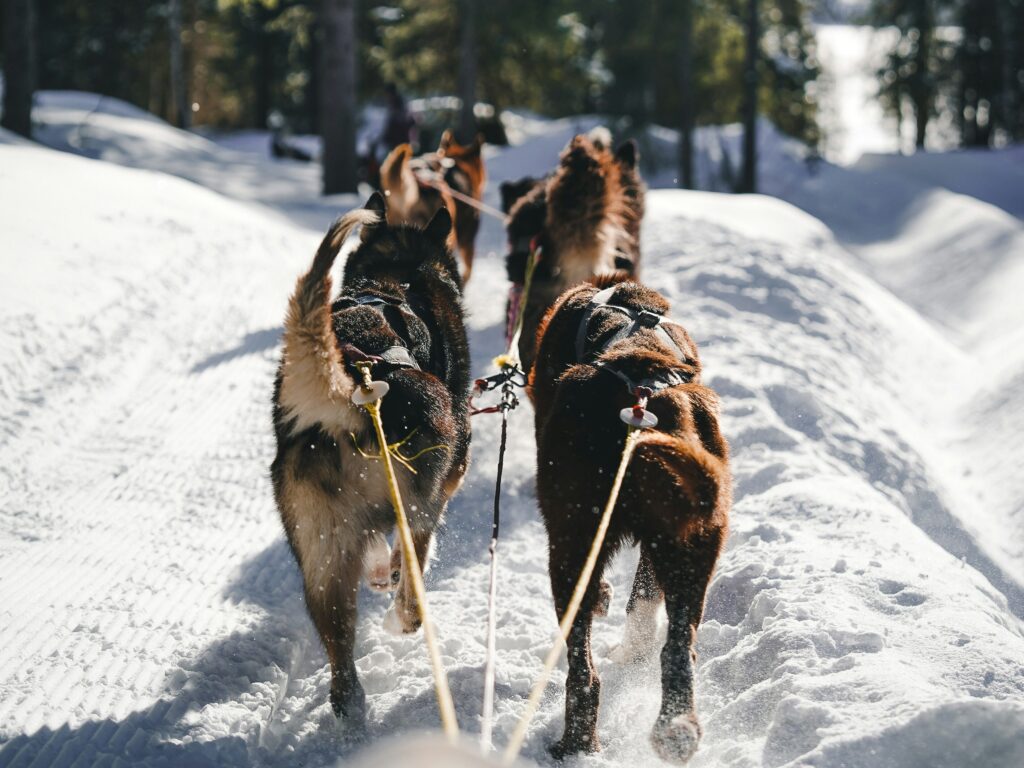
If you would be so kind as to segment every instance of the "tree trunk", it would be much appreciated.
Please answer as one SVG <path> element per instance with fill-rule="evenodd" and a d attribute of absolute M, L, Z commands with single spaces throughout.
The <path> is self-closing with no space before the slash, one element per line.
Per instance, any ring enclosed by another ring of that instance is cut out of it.
<path fill-rule="evenodd" d="M 321 85 L 320 103 L 321 133 L 323 144 L 323 194 L 333 194 L 357 191 L 356 126 L 356 67 L 355 0 L 320 0 L 320 24 L 323 34 L 320 51 Z"/>
<path fill-rule="evenodd" d="M 929 109 L 926 103 L 915 103 L 915 148 L 919 151 L 924 151 L 927 125 L 929 121 Z"/>
<path fill-rule="evenodd" d="M 310 45 L 306 62 L 310 75 L 305 90 L 306 115 L 308 122 L 305 131 L 318 135 L 322 135 L 320 115 L 320 99 L 321 89 L 320 80 L 321 76 L 320 65 L 320 58 L 322 46 L 321 32 L 318 20 L 314 17 L 309 26 L 308 31 Z"/>
<path fill-rule="evenodd" d="M 190 126 L 191 111 L 187 92 L 182 40 L 182 0 L 170 0 L 169 17 L 170 59 L 170 79 L 172 100 L 175 113 L 176 124 L 179 128 L 186 129 Z"/>
<path fill-rule="evenodd" d="M 255 9 L 255 27 L 256 73 L 254 112 L 253 119 L 255 127 L 262 129 L 267 127 L 271 110 L 272 95 L 271 91 L 273 73 L 272 58 L 272 44 L 271 35 L 266 29 L 271 20 L 270 12 L 265 4 L 259 3 Z"/>
<path fill-rule="evenodd" d="M 1024 130 L 1018 117 L 1017 90 L 1019 86 L 1015 76 L 1015 63 L 1017 55 L 1018 37 L 1014 15 L 1014 8 L 1009 0 L 997 0 L 1000 30 L 1002 37 L 1000 68 L 1001 84 L 1000 107 L 1002 127 L 1006 130 L 1012 140 L 1024 139 Z"/>
<path fill-rule="evenodd" d="M 477 94 L 477 61 L 478 55 L 476 25 L 477 27 L 478 0 L 463 0 L 460 4 L 462 9 L 460 29 L 460 63 L 458 77 L 458 89 L 461 102 L 461 109 L 458 129 L 459 139 L 462 143 L 468 143 L 474 140 L 477 131 L 474 110 Z"/>
<path fill-rule="evenodd" d="M 744 121 L 743 144 L 743 164 L 739 192 L 752 193 L 757 191 L 757 100 L 758 82 L 757 71 L 759 56 L 759 20 L 757 0 L 748 0 L 748 14 L 746 36 L 746 56 L 744 76 Z"/>
<path fill-rule="evenodd" d="M 692 23 L 693 17 L 692 0 L 682 0 L 680 7 L 681 20 L 679 63 L 680 130 L 679 155 L 679 186 L 686 189 L 695 189 L 693 162 L 693 129 L 694 121 L 693 98 L 692 58 L 693 46 Z"/>
<path fill-rule="evenodd" d="M 34 0 L 3 0 L 4 95 L 2 127 L 26 137 L 31 137 L 31 113 L 36 74 L 35 49 L 35 15 Z"/>

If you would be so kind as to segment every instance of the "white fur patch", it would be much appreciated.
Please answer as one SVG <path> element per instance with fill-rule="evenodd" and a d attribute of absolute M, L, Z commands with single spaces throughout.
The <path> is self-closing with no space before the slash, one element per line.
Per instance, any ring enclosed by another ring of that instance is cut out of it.
<path fill-rule="evenodd" d="M 588 132 L 587 136 L 593 145 L 598 149 L 610 150 L 612 147 L 612 135 L 609 129 L 605 126 L 596 126 Z"/>
<path fill-rule="evenodd" d="M 372 226 L 380 222 L 380 214 L 375 211 L 364 208 L 358 208 L 350 211 L 343 216 L 339 223 L 331 243 L 333 248 L 340 250 L 348 236 L 359 226 Z"/>
<path fill-rule="evenodd" d="M 287 417 L 296 419 L 293 434 L 318 424 L 337 438 L 353 431 L 361 431 L 366 419 L 351 402 L 351 396 L 354 390 L 354 382 L 340 366 L 331 366 L 325 377 L 319 368 L 330 365 L 325 361 L 314 361 L 307 353 L 290 354 L 286 345 L 280 400 Z"/>

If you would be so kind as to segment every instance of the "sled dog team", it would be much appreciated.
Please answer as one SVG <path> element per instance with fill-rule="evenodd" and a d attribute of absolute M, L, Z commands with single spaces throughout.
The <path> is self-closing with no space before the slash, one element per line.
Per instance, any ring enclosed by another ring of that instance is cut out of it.
<path fill-rule="evenodd" d="M 600 573 L 621 544 L 639 545 L 639 563 L 626 609 L 625 634 L 612 657 L 621 664 L 649 658 L 657 650 L 655 626 L 661 603 L 668 613 L 667 637 L 660 650 L 662 701 L 650 740 L 662 759 L 682 764 L 692 756 L 702 735 L 694 704 L 694 644 L 712 571 L 725 540 L 731 496 L 727 444 L 718 427 L 718 397 L 703 384 L 697 346 L 682 325 L 670 318 L 668 300 L 639 281 L 644 190 L 634 141 L 614 148 L 607 130 L 598 129 L 572 139 L 551 175 L 501 185 L 508 237 L 509 317 L 523 316 L 519 350 L 535 415 L 538 505 L 548 534 L 551 589 L 557 616 L 564 614 L 588 553 L 626 436 L 619 412 L 644 398 L 658 425 L 641 433 L 594 572 L 569 635 L 564 734 L 550 749 L 556 757 L 600 750 L 597 725 L 601 683 L 591 655 L 591 620 L 607 612 L 612 590 Z M 384 625 L 396 633 L 415 633 L 421 622 L 407 567 L 413 554 L 387 544 L 395 521 L 372 422 L 351 399 L 357 388 L 356 364 L 372 363 L 373 377 L 390 385 L 381 409 L 420 565 L 426 567 L 435 528 L 467 472 L 470 440 L 470 359 L 461 301 L 472 263 L 485 175 L 480 141 L 462 147 L 446 134 L 437 153 L 414 159 L 408 145 L 399 146 L 381 166 L 381 193 L 333 224 L 289 301 L 273 401 L 277 453 L 271 468 L 274 494 L 289 544 L 303 574 L 306 604 L 331 664 L 330 700 L 334 713 L 358 729 L 365 723 L 366 703 L 353 658 L 359 584 L 395 594 Z M 346 240 L 358 232 L 358 240 L 345 260 L 339 293 L 332 292 L 331 269 Z M 531 260 L 530 288 L 523 292 Z"/>

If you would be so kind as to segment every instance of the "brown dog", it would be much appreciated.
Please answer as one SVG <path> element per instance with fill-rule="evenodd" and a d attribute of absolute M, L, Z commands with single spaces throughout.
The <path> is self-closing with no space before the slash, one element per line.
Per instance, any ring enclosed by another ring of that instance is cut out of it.
<path fill-rule="evenodd" d="M 486 183 L 486 171 L 482 156 L 483 140 L 479 134 L 470 145 L 461 145 L 456 142 L 450 131 L 446 131 L 442 137 L 437 156 L 447 186 L 459 194 L 455 196 L 455 228 L 456 238 L 463 265 L 464 280 L 469 280 L 475 255 L 475 241 L 480 225 L 480 211 L 461 198 L 468 198 L 478 201 L 482 200 Z"/>
<path fill-rule="evenodd" d="M 388 199 L 388 218 L 390 223 L 424 226 L 441 206 L 446 206 L 454 222 L 452 246 L 458 246 L 463 268 L 463 281 L 468 280 L 471 274 L 475 252 L 475 240 L 479 227 L 479 211 L 463 199 L 482 200 L 486 179 L 486 173 L 482 155 L 483 140 L 478 136 L 471 145 L 459 145 L 447 130 L 443 135 L 437 152 L 414 158 L 411 146 L 407 144 L 398 145 L 387 157 L 381 167 L 381 187 Z"/>
<path fill-rule="evenodd" d="M 391 558 L 399 577 L 389 579 L 385 535 L 393 529 L 395 519 L 373 426 L 366 412 L 350 401 L 357 384 L 356 362 L 373 362 L 373 376 L 391 387 L 381 406 L 388 444 L 398 443 L 409 464 L 396 467 L 421 567 L 425 564 L 434 530 L 466 471 L 470 436 L 468 408 L 469 354 L 462 314 L 462 284 L 448 242 L 452 222 L 446 209 L 440 209 L 425 229 L 387 224 L 384 199 L 376 193 L 365 207 L 346 214 L 327 233 L 308 272 L 298 280 L 285 321 L 282 359 L 275 384 L 273 413 L 278 452 L 270 469 L 275 497 L 289 544 L 303 574 L 307 608 L 323 642 L 331 667 L 330 700 L 335 713 L 359 729 L 365 720 L 365 697 L 353 664 L 358 588 L 363 574 L 377 590 L 397 587 L 396 598 L 384 621 L 390 630 L 415 632 L 420 622 L 408 570 L 410 554 L 397 547 Z M 332 300 L 330 270 L 346 237 L 361 225 L 360 243 L 347 258 L 340 295 Z"/>
<path fill-rule="evenodd" d="M 702 732 L 694 709 L 693 646 L 709 580 L 726 535 L 731 494 L 727 444 L 719 430 L 717 396 L 700 382 L 701 369 L 695 344 L 682 327 L 663 318 L 670 306 L 660 294 L 633 282 L 614 283 L 612 279 L 597 282 L 611 287 L 579 286 L 565 293 L 546 316 L 538 334 L 538 350 L 528 389 L 535 406 L 539 504 L 549 537 L 550 576 L 556 611 L 561 619 L 583 566 L 618 465 L 627 432 L 618 412 L 637 403 L 636 387 L 651 390 L 647 409 L 658 418 L 657 428 L 644 431 L 630 463 L 595 571 L 569 637 L 564 736 L 551 750 L 555 756 L 598 750 L 597 723 L 600 683 L 591 658 L 591 619 L 601 600 L 600 576 L 611 555 L 626 541 L 639 543 L 641 556 L 627 610 L 626 634 L 617 654 L 626 662 L 651 652 L 658 604 L 664 599 L 668 615 L 668 638 L 661 652 L 662 704 L 651 738 L 656 752 L 666 760 L 683 763 L 693 755 Z"/>
<path fill-rule="evenodd" d="M 509 277 L 514 287 L 523 285 L 527 258 L 533 244 L 540 245 L 541 253 L 523 312 L 523 329 L 518 351 L 527 372 L 534 358 L 536 332 L 544 313 L 566 289 L 599 275 L 618 271 L 631 276 L 638 274 L 640 225 L 644 207 L 643 186 L 637 167 L 638 156 L 635 142 L 626 142 L 613 154 L 610 148 L 610 134 L 601 128 L 586 135 L 577 135 L 562 153 L 559 166 L 547 180 L 536 184 L 513 205 L 507 225 L 510 252 L 507 259 Z"/>

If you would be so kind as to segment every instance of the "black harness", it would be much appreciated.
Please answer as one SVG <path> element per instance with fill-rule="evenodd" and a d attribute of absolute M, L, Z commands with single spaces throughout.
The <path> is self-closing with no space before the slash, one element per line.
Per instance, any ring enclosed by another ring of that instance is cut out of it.
<path fill-rule="evenodd" d="M 652 330 L 673 350 L 680 361 L 686 361 L 686 355 L 665 328 L 665 324 L 679 324 L 655 312 L 644 310 L 636 310 L 609 303 L 616 286 L 612 286 L 596 293 L 586 307 L 577 332 L 575 346 L 577 362 L 587 362 L 588 351 L 586 342 L 590 323 L 594 314 L 601 309 L 609 309 L 625 315 L 631 322 L 621 327 L 598 347 L 589 350 L 589 356 L 592 360 L 617 343 L 630 337 L 644 329 Z M 691 374 L 683 370 L 671 369 L 637 381 L 617 368 L 614 363 L 605 361 L 593 361 L 593 365 L 614 375 L 624 382 L 632 394 L 641 388 L 649 389 L 653 393 L 689 382 L 692 378 Z"/>
<path fill-rule="evenodd" d="M 409 340 L 402 335 L 389 320 L 386 313 L 387 309 L 392 308 L 414 315 L 412 309 L 407 302 L 368 293 L 361 293 L 353 296 L 343 296 L 338 299 L 343 302 L 349 302 L 354 306 L 365 306 L 377 312 L 385 322 L 405 344 L 392 346 L 376 354 L 380 358 L 386 363 L 395 368 L 408 368 L 420 371 L 420 367 L 409 349 Z"/>

